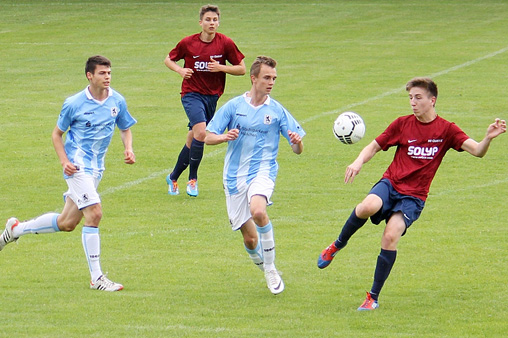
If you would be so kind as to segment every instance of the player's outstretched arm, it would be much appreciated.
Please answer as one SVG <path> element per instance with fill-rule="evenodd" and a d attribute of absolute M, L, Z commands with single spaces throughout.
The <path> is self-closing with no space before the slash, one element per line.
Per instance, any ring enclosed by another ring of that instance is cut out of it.
<path fill-rule="evenodd" d="M 355 177 L 360 171 L 363 165 L 373 158 L 375 154 L 381 150 L 381 148 L 377 142 L 374 140 L 362 150 L 354 162 L 346 168 L 345 178 L 344 183 L 352 183 Z"/>
<path fill-rule="evenodd" d="M 487 152 L 491 141 L 495 138 L 501 134 L 506 132 L 506 121 L 496 118 L 495 122 L 488 126 L 486 135 L 481 142 L 477 142 L 471 138 L 465 141 L 461 148 L 474 156 L 479 157 L 483 157 Z"/>
<path fill-rule="evenodd" d="M 226 142 L 235 140 L 238 138 L 239 134 L 239 130 L 237 129 L 232 129 L 227 132 L 228 133 L 222 134 L 216 134 L 212 132 L 207 132 L 207 134 L 205 138 L 205 144 L 208 145 L 215 145 Z"/>

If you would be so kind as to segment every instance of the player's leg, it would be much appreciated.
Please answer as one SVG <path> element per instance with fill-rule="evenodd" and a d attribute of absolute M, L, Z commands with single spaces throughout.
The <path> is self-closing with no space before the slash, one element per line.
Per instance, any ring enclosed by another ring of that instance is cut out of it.
<path fill-rule="evenodd" d="M 244 223 L 240 229 L 243 237 L 244 242 L 244 246 L 251 259 L 255 265 L 263 271 L 264 271 L 263 253 L 257 230 L 254 222 L 251 217 L 247 222 Z"/>
<path fill-rule="evenodd" d="M 193 125 L 192 130 L 193 138 L 191 142 L 190 150 L 189 167 L 189 182 L 187 186 L 187 193 L 191 196 L 196 197 L 198 194 L 197 180 L 198 178 L 198 171 L 204 152 L 204 140 L 206 136 L 206 122 L 200 122 Z"/>
<path fill-rule="evenodd" d="M 244 247 L 254 264 L 264 272 L 262 250 L 255 224 L 251 217 L 247 193 L 241 187 L 237 193 L 230 195 L 227 191 L 226 185 L 224 185 L 225 190 L 227 211 L 232 230 L 236 231 L 240 229 L 243 237 Z"/>
<path fill-rule="evenodd" d="M 262 195 L 252 195 L 250 201 L 250 206 L 252 217 L 257 226 L 256 227 L 259 234 L 262 250 L 263 248 L 263 254 L 265 277 L 268 287 L 273 294 L 279 294 L 284 290 L 285 286 L 283 281 L 275 266 L 275 246 L 273 228 L 266 211 L 268 200 L 266 196 Z"/>
<path fill-rule="evenodd" d="M 0 250 L 2 250 L 5 245 L 16 240 L 20 237 L 27 234 L 35 234 L 52 233 L 62 231 L 72 231 L 80 221 L 82 217 L 82 213 L 77 208 L 73 201 L 69 198 L 66 198 L 66 202 L 61 214 L 51 212 L 42 215 L 30 220 L 21 222 L 15 218 L 11 218 L 7 221 L 5 230 L 0 236 Z"/>
<path fill-rule="evenodd" d="M 370 217 L 377 213 L 383 207 L 383 201 L 377 194 L 369 194 L 361 203 L 357 205 L 345 223 L 336 241 L 335 241 L 322 251 L 318 259 L 318 267 L 322 269 L 326 267 L 331 263 L 337 252 L 346 246 L 349 240 L 353 235 L 358 230 L 365 224 L 369 217 Z"/>
<path fill-rule="evenodd" d="M 179 193 L 178 185 L 177 183 L 178 179 L 184 170 L 189 166 L 190 152 L 190 148 L 193 137 L 192 129 L 187 134 L 186 142 L 180 152 L 175 165 L 172 172 L 166 177 L 166 179 L 168 186 L 168 194 L 173 195 L 178 195 Z"/>
<path fill-rule="evenodd" d="M 256 224 L 256 229 L 259 234 L 261 245 L 263 252 L 264 263 L 265 269 L 274 269 L 275 251 L 275 246 L 273 232 L 273 227 L 268 217 L 266 210 L 267 201 L 265 196 L 255 195 L 250 198 L 250 210 L 253 222 Z"/>
<path fill-rule="evenodd" d="M 100 203 L 99 203 L 83 208 L 85 223 L 82 230 L 82 243 L 87 260 L 91 277 L 90 288 L 105 291 L 118 291 L 123 289 L 123 285 L 111 281 L 103 274 L 100 262 L 101 248 L 101 244 L 99 230 L 99 224 L 102 217 L 102 208 Z"/>
<path fill-rule="evenodd" d="M 381 245 L 381 251 L 378 256 L 374 276 L 373 284 L 371 290 L 367 295 L 367 297 L 363 304 L 357 310 L 372 310 L 378 307 L 378 298 L 382 288 L 390 273 L 396 259 L 397 250 L 397 245 L 401 237 L 406 230 L 406 223 L 402 212 L 397 212 L 392 215 L 388 221 L 383 234 Z"/>

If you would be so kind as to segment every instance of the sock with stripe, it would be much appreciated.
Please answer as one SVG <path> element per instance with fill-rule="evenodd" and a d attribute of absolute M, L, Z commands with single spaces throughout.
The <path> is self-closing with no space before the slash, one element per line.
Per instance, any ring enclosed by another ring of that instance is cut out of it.
<path fill-rule="evenodd" d="M 261 246 L 263 250 L 263 255 L 264 265 L 265 271 L 275 270 L 275 264 L 274 266 L 275 256 L 275 249 L 273 229 L 271 222 L 268 223 L 268 224 L 262 227 L 256 225 L 260 238 Z"/>
<path fill-rule="evenodd" d="M 263 254 L 261 244 L 259 240 L 256 248 L 254 249 L 250 249 L 245 246 L 245 248 L 251 259 L 255 265 L 263 271 L 264 271 L 264 265 Z"/>
<path fill-rule="evenodd" d="M 85 253 L 89 267 L 90 272 L 91 276 L 91 280 L 94 282 L 103 274 L 101 269 L 100 260 L 100 243 L 99 228 L 84 225 L 82 231 L 82 242 Z"/>
<path fill-rule="evenodd" d="M 29 234 L 29 233 L 33 234 L 52 233 L 60 231 L 57 225 L 57 219 L 59 215 L 58 213 L 47 213 L 31 220 L 20 222 L 13 230 L 13 237 L 17 238 L 23 235 Z"/>

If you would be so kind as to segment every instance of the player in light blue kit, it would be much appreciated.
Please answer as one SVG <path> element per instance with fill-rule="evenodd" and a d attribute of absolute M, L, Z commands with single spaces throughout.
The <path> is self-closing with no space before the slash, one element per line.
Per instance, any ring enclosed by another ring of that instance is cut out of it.
<path fill-rule="evenodd" d="M 100 262 L 100 241 L 98 225 L 102 217 L 101 201 L 97 189 L 104 170 L 104 158 L 116 125 L 120 129 L 124 150 L 124 160 L 126 164 L 135 164 L 135 156 L 133 152 L 131 127 L 137 122 L 129 113 L 124 97 L 110 88 L 111 74 L 111 61 L 100 55 L 88 58 L 85 68 L 85 73 L 90 85 L 82 91 L 66 99 L 52 135 L 53 144 L 63 169 L 63 174 L 69 189 L 64 195 L 65 204 L 62 213 L 47 213 L 29 221 L 20 222 L 15 218 L 11 218 L 7 221 L 6 228 L 0 236 L 0 251 L 7 244 L 17 240 L 21 235 L 51 233 L 62 231 L 72 232 L 84 217 L 85 221 L 82 230 L 82 242 L 88 263 L 91 276 L 90 288 L 107 291 L 118 291 L 123 289 L 123 285 L 110 281 L 102 272 Z M 67 130 L 65 145 L 62 136 Z"/>
<path fill-rule="evenodd" d="M 233 230 L 240 230 L 243 236 L 245 248 L 254 263 L 264 271 L 268 288 L 274 294 L 280 294 L 284 289 L 284 284 L 275 266 L 275 245 L 272 225 L 266 211 L 267 205 L 271 204 L 270 200 L 274 187 L 278 169 L 276 160 L 281 133 L 288 141 L 294 153 L 301 154 L 303 150 L 302 137 L 306 134 L 299 124 L 283 106 L 269 96 L 276 79 L 276 61 L 269 57 L 258 56 L 250 68 L 250 75 L 252 86 L 250 91 L 229 101 L 219 109 L 208 125 L 205 142 L 208 146 L 228 142 L 223 177 L 228 216 Z"/>

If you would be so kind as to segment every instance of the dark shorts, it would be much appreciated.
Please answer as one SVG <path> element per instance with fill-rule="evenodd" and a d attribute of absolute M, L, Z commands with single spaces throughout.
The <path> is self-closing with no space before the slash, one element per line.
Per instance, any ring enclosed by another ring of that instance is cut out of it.
<path fill-rule="evenodd" d="M 415 197 L 398 193 L 393 187 L 391 183 L 388 179 L 382 179 L 375 184 L 369 193 L 379 196 L 382 200 L 383 204 L 382 207 L 375 215 L 371 216 L 371 220 L 374 224 L 378 224 L 385 219 L 386 223 L 392 215 L 397 212 L 402 212 L 407 229 L 410 227 L 412 223 L 418 219 L 425 205 L 425 201 Z"/>
<path fill-rule="evenodd" d="M 189 120 L 189 125 L 188 123 L 189 131 L 196 124 L 204 121 L 207 125 L 210 120 L 211 120 L 215 113 L 217 104 L 219 97 L 218 95 L 204 95 L 197 93 L 186 93 L 181 99 L 182 104 L 187 115 Z"/>

